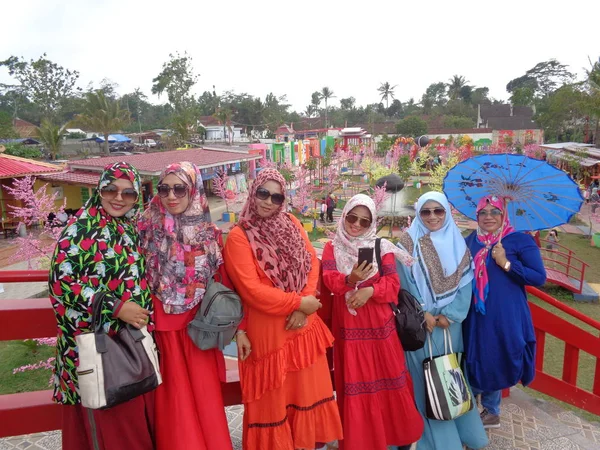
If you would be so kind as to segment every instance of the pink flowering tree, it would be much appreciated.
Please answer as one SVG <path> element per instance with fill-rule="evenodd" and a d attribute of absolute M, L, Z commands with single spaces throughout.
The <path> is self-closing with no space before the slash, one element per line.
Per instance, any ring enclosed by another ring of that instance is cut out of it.
<path fill-rule="evenodd" d="M 310 216 L 310 209 L 313 204 L 312 193 L 312 186 L 310 182 L 310 172 L 303 166 L 297 170 L 295 174 L 296 187 L 296 191 L 292 201 L 293 206 L 300 211 L 303 216 Z"/>
<path fill-rule="evenodd" d="M 374 200 L 377 216 L 377 224 L 379 224 L 383 218 L 378 215 L 386 201 L 390 198 L 390 194 L 386 190 L 387 182 L 385 182 L 383 186 L 375 186 L 373 195 L 372 196 L 373 202 Z"/>
<path fill-rule="evenodd" d="M 20 201 L 22 206 L 16 206 L 8 205 L 11 210 L 9 214 L 24 224 L 31 230 L 33 225 L 43 224 L 43 231 L 36 237 L 31 231 L 25 237 L 17 236 L 17 250 L 15 254 L 15 260 L 27 260 L 29 269 L 38 269 L 48 264 L 56 242 L 63 228 L 61 221 L 56 217 L 64 212 L 66 204 L 66 198 L 60 207 L 56 208 L 56 200 L 59 193 L 49 194 L 47 190 L 47 183 L 34 192 L 35 177 L 27 176 L 22 178 L 18 178 L 13 181 L 12 186 L 4 186 L 5 190 L 16 200 Z M 55 218 L 51 221 L 47 219 L 52 212 Z"/>
<path fill-rule="evenodd" d="M 223 199 L 225 203 L 227 213 L 231 212 L 229 211 L 230 202 L 234 201 L 236 196 L 234 192 L 227 188 L 228 180 L 229 178 L 225 171 L 219 169 L 212 181 L 212 189 L 215 194 Z"/>
<path fill-rule="evenodd" d="M 524 146 L 523 150 L 523 154 L 528 157 L 541 160 L 545 159 L 546 153 L 539 145 L 534 143 L 535 144 L 528 144 Z"/>
<path fill-rule="evenodd" d="M 328 193 L 332 193 L 341 186 L 341 178 L 340 173 L 338 168 L 332 164 L 327 170 L 326 174 L 327 180 L 327 185 L 326 183 Z"/>
<path fill-rule="evenodd" d="M 259 167 L 264 169 L 269 168 L 274 168 L 277 166 L 272 162 L 267 160 L 265 155 L 259 161 L 258 163 Z"/>

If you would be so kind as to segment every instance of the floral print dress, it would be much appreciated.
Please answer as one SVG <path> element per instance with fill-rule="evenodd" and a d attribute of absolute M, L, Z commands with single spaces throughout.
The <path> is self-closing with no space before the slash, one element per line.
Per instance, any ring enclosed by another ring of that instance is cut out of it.
<path fill-rule="evenodd" d="M 71 405 L 79 403 L 77 378 L 78 354 L 75 336 L 81 333 L 91 332 L 92 304 L 94 294 L 109 291 L 111 299 L 105 301 L 102 318 L 105 329 L 110 332 L 117 332 L 122 322 L 112 316 L 115 302 L 134 301 L 144 308 L 152 310 L 151 300 L 145 276 L 145 261 L 139 246 L 139 240 L 134 224 L 134 218 L 139 210 L 138 203 L 124 217 L 116 218 L 108 214 L 101 204 L 99 190 L 119 178 L 130 180 L 141 197 L 140 176 L 130 164 L 116 163 L 105 168 L 95 193 L 68 223 L 58 240 L 51 263 L 49 282 L 49 291 L 57 322 L 57 348 L 54 372 L 54 399 L 57 403 Z"/>

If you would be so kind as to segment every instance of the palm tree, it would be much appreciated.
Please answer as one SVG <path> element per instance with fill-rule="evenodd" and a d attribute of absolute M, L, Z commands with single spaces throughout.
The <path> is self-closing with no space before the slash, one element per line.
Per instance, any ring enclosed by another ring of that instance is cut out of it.
<path fill-rule="evenodd" d="M 323 87 L 320 93 L 320 97 L 325 103 L 325 128 L 329 127 L 328 126 L 328 99 L 333 98 L 335 98 L 334 92 L 327 87 Z"/>
<path fill-rule="evenodd" d="M 391 86 L 389 82 L 384 82 L 386 83 L 381 83 L 381 85 L 378 89 L 379 94 L 380 93 L 382 102 L 385 98 L 386 104 L 386 111 L 389 107 L 389 99 L 394 99 L 394 90 L 397 85 Z"/>
<path fill-rule="evenodd" d="M 449 81 L 451 82 L 447 84 L 448 88 L 448 92 L 449 98 L 453 100 L 457 99 L 461 97 L 461 90 L 466 86 L 468 82 L 464 76 L 454 75 Z"/>
<path fill-rule="evenodd" d="M 231 139 L 230 143 L 233 143 L 233 131 L 231 125 L 232 111 L 227 108 L 219 108 L 213 116 L 223 125 L 224 129 L 224 139 L 226 135 L 226 130 L 228 129 L 230 133 Z"/>
<path fill-rule="evenodd" d="M 63 137 L 66 132 L 66 128 L 68 123 L 62 126 L 55 125 L 47 119 L 41 121 L 41 126 L 36 128 L 36 135 L 47 149 L 52 160 L 55 160 L 61 149 L 63 141 Z"/>
<path fill-rule="evenodd" d="M 121 109 L 119 101 L 108 99 L 101 90 L 86 93 L 86 101 L 84 107 L 84 112 L 76 117 L 75 122 L 80 125 L 89 129 L 100 132 L 104 137 L 104 154 L 110 154 L 108 140 L 109 136 L 112 132 L 120 130 L 130 122 L 130 113 L 125 109 Z"/>

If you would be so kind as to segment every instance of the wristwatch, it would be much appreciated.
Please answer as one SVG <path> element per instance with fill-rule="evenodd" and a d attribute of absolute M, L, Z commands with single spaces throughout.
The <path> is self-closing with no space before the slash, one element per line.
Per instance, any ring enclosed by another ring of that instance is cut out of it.
<path fill-rule="evenodd" d="M 511 267 L 511 263 L 510 261 L 506 261 L 506 262 L 503 268 L 504 270 L 504 271 L 508 272 L 509 271 Z"/>

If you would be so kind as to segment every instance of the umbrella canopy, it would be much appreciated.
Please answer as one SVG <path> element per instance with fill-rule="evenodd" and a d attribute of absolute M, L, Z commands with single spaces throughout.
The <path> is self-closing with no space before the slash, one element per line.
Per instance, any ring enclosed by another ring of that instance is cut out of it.
<path fill-rule="evenodd" d="M 404 183 L 402 179 L 399 175 L 395 174 L 391 174 L 380 178 L 376 181 L 376 186 L 379 187 L 386 186 L 386 191 L 393 192 L 397 192 L 403 189 Z"/>
<path fill-rule="evenodd" d="M 519 231 L 546 229 L 568 223 L 572 216 L 577 213 L 584 201 L 578 186 L 566 173 L 545 162 L 520 155 L 508 154 L 479 155 L 463 161 L 448 171 L 443 184 L 443 191 L 456 210 L 476 221 L 476 209 L 478 201 L 487 194 L 506 198 L 509 218 L 514 228 Z"/>

